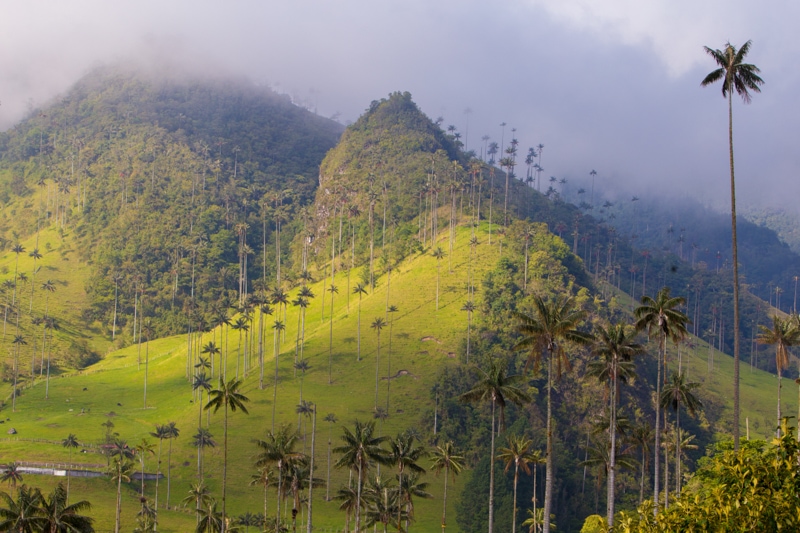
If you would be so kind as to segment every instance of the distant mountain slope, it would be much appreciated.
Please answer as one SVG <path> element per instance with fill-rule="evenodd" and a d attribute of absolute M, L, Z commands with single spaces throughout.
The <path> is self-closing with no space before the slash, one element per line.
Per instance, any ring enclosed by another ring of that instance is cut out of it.
<path fill-rule="evenodd" d="M 289 99 L 243 81 L 213 80 L 178 76 L 164 78 L 122 67 L 107 67 L 89 74 L 63 97 L 0 136 L 0 201 L 5 206 L 0 217 L 0 237 L 7 246 L 49 224 L 75 236 L 78 255 L 93 267 L 87 285 L 90 307 L 84 310 L 86 319 L 110 326 L 114 312 L 121 327 L 134 318 L 141 295 L 145 315 L 159 318 L 152 323 L 158 335 L 186 330 L 185 309 L 207 308 L 237 286 L 241 244 L 274 243 L 277 220 L 288 221 L 280 238 L 290 241 L 295 230 L 290 216 L 312 199 L 317 183 L 318 166 L 326 152 L 337 143 L 342 126 L 291 104 Z M 278 256 L 264 253 L 251 256 L 247 268 L 252 277 L 274 269 Z M 237 224 L 247 224 L 247 234 L 242 243 L 236 233 Z M 118 282 L 119 304 L 115 310 L 115 278 Z"/>

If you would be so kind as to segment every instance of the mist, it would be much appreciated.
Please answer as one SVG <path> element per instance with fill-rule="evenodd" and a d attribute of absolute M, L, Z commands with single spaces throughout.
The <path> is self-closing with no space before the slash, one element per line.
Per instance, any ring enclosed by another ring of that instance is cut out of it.
<path fill-rule="evenodd" d="M 700 80 L 716 66 L 701 47 L 723 48 L 728 40 L 736 46 L 754 40 L 748 61 L 760 66 L 766 84 L 750 106 L 734 100 L 734 127 L 739 201 L 744 204 L 792 207 L 800 189 L 793 125 L 800 119 L 791 98 L 800 92 L 800 80 L 794 66 L 799 44 L 791 39 L 800 6 L 776 0 L 759 4 L 713 0 L 699 4 L 687 0 L 640 2 L 625 0 L 516 0 L 500 2 L 422 0 L 359 2 L 354 0 L 273 2 L 264 0 L 231 2 L 191 1 L 102 2 L 85 0 L 21 2 L 6 5 L 0 24 L 0 128 L 5 129 L 68 89 L 72 83 L 98 65 L 131 60 L 163 70 L 218 76 L 242 76 L 291 96 L 295 102 L 344 122 L 355 120 L 370 104 L 394 91 L 409 91 L 425 113 L 457 128 L 467 146 L 481 155 L 484 134 L 507 145 L 516 136 L 523 159 L 528 147 L 542 144 L 543 177 L 565 178 L 575 186 L 588 186 L 592 169 L 597 170 L 597 186 L 620 196 L 689 195 L 717 206 L 729 199 L 727 108 L 719 87 L 700 89 Z"/>

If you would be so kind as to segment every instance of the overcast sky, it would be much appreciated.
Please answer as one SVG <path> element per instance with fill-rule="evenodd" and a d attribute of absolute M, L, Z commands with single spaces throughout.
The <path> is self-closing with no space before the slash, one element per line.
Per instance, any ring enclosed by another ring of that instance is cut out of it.
<path fill-rule="evenodd" d="M 95 65 L 132 57 L 147 61 L 171 58 L 193 69 L 240 74 L 315 104 L 321 115 L 341 114 L 341 121 L 355 120 L 371 102 L 395 91 L 410 91 L 424 112 L 456 126 L 470 147 L 479 151 L 483 134 L 500 143 L 504 121 L 506 145 L 514 127 L 522 151 L 542 143 L 544 175 L 588 183 L 590 170 L 597 169 L 598 179 L 638 195 L 661 189 L 728 202 L 727 109 L 719 87 L 700 89 L 700 80 L 716 66 L 701 47 L 723 48 L 727 40 L 738 46 L 753 39 L 749 61 L 759 66 L 766 84 L 750 106 L 735 102 L 734 113 L 738 193 L 742 203 L 793 205 L 800 196 L 800 158 L 796 135 L 800 121 L 800 71 L 797 67 L 800 43 L 795 37 L 800 4 L 791 0 L 746 1 L 735 0 L 394 0 L 72 1 L 11 0 L 3 3 L 0 21 L 0 127 L 7 128 L 22 117 L 29 101 L 41 104 L 63 91 Z"/>

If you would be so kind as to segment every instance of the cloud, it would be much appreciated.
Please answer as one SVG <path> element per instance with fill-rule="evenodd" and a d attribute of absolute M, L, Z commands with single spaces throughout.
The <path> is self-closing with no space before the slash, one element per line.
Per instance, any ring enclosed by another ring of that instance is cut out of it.
<path fill-rule="evenodd" d="M 754 39 L 751 60 L 762 68 L 767 85 L 751 106 L 735 105 L 737 168 L 743 201 L 776 202 L 800 195 L 793 135 L 800 115 L 793 104 L 800 85 L 795 66 L 799 46 L 792 37 L 800 9 L 787 0 L 773 0 L 756 5 L 740 0 L 638 0 L 510 0 L 496 3 L 479 0 L 336 0 L 155 1 L 35 0 L 8 5 L 0 22 L 0 127 L 8 127 L 23 116 L 29 99 L 41 104 L 64 90 L 95 64 L 134 56 L 144 62 L 165 62 L 195 71 L 243 75 L 287 93 L 328 116 L 339 111 L 343 120 L 354 120 L 373 101 L 398 90 L 409 90 L 425 112 L 457 127 L 472 148 L 480 152 L 482 135 L 509 142 L 514 127 L 522 150 L 543 143 L 545 174 L 588 184 L 590 169 L 597 169 L 599 183 L 640 194 L 668 191 L 714 199 L 727 197 L 727 113 L 718 89 L 700 89 L 699 80 L 714 66 L 701 48 Z"/>

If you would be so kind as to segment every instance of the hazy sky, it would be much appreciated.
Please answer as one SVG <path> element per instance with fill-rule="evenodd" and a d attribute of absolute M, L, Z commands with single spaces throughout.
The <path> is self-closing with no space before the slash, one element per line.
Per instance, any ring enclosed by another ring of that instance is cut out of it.
<path fill-rule="evenodd" d="M 501 142 L 501 122 L 506 122 L 505 143 L 514 127 L 523 153 L 530 145 L 545 144 L 542 163 L 546 176 L 566 177 L 573 184 L 588 183 L 590 169 L 597 169 L 598 181 L 627 186 L 632 195 L 670 188 L 681 194 L 728 200 L 727 109 L 719 87 L 700 89 L 700 80 L 715 67 L 701 47 L 722 48 L 728 40 L 738 46 L 752 38 L 751 62 L 760 66 L 766 85 L 749 107 L 736 100 L 734 112 L 738 191 L 742 202 L 792 205 L 800 195 L 800 151 L 795 147 L 800 111 L 795 99 L 800 92 L 799 41 L 793 38 L 800 4 L 789 0 L 747 2 L 740 0 L 395 0 L 67 1 L 10 0 L 3 3 L 0 21 L 0 127 L 7 128 L 23 115 L 28 101 L 41 104 L 64 90 L 94 65 L 130 57 L 149 61 L 170 58 L 194 69 L 241 74 L 315 104 L 322 115 L 341 113 L 340 121 L 355 120 L 370 102 L 396 90 L 410 91 L 424 112 L 456 126 L 470 147 L 479 151 L 483 134 Z"/>

